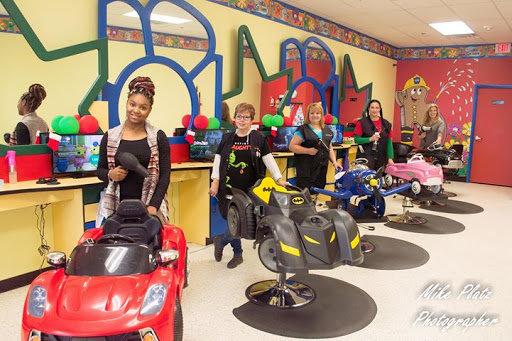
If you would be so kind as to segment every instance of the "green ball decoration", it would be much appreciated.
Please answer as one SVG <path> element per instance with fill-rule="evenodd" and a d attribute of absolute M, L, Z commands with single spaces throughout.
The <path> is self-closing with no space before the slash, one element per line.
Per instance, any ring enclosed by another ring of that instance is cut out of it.
<path fill-rule="evenodd" d="M 59 131 L 59 126 L 60 120 L 65 116 L 61 115 L 57 115 L 52 119 L 51 123 L 51 127 L 54 132 L 58 133 Z"/>
<path fill-rule="evenodd" d="M 62 134 L 78 134 L 79 130 L 79 123 L 74 116 L 65 116 L 60 120 L 58 130 L 56 130 L 57 133 Z"/>
<path fill-rule="evenodd" d="M 272 117 L 272 126 L 279 127 L 281 127 L 284 123 L 284 119 L 282 115 L 277 114 Z"/>
<path fill-rule="evenodd" d="M 335 125 L 338 124 L 338 120 L 337 117 L 333 117 L 332 122 L 331 124 Z"/>
<path fill-rule="evenodd" d="M 209 116 L 208 121 L 207 129 L 219 129 L 220 127 L 220 122 L 218 118 L 214 117 L 210 117 Z"/>
<path fill-rule="evenodd" d="M 269 114 L 267 114 L 262 117 L 262 124 L 266 127 L 271 127 L 272 125 L 273 119 L 273 115 Z"/>

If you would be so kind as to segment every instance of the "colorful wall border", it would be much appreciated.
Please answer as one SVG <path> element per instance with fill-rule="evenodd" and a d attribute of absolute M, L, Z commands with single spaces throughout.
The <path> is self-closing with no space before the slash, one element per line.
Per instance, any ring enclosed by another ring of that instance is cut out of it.
<path fill-rule="evenodd" d="M 284 3 L 274 0 L 208 0 L 208 1 L 245 12 L 306 31 L 315 34 L 335 40 L 384 56 L 395 59 L 398 55 L 398 49 L 391 45 L 326 19 Z"/>
<path fill-rule="evenodd" d="M 282 9 L 274 11 L 281 14 L 282 20 L 277 20 L 261 7 L 264 0 L 237 1 L 217 0 L 208 0 L 213 2 L 249 13 L 317 34 L 375 53 L 399 60 L 447 59 L 468 58 L 483 58 L 512 57 L 512 53 L 496 54 L 494 44 L 447 46 L 416 47 L 398 48 L 364 35 L 358 32 L 313 15 L 301 10 L 282 4 L 277 1 L 267 0 L 272 8 L 284 7 L 288 6 L 291 10 L 283 11 Z M 199 38 L 155 32 L 153 36 L 153 44 L 157 46 L 202 51 L 208 50 L 208 40 Z M 137 43 L 143 44 L 142 30 L 112 26 L 108 26 L 107 35 L 109 40 Z M 22 33 L 9 16 L 0 15 L 0 32 L 9 33 Z M 339 25 L 340 29 L 322 30 L 318 29 L 314 30 L 306 28 L 317 27 L 323 27 L 327 25 Z M 246 45 L 244 52 L 244 58 L 253 58 L 251 51 Z M 306 23 L 305 17 L 320 23 L 314 24 Z M 303 24 L 298 26 L 299 19 L 292 19 L 297 16 L 302 19 Z M 388 45 L 388 48 L 380 47 L 380 45 Z M 389 50 L 393 53 L 382 53 Z M 302 15 L 296 13 L 308 13 Z M 324 56 L 317 56 L 323 59 Z"/>

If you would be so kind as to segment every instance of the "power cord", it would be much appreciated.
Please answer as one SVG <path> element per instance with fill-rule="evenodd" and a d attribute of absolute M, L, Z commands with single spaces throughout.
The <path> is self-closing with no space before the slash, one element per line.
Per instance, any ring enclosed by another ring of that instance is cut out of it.
<path fill-rule="evenodd" d="M 42 204 L 40 205 L 36 205 L 34 213 L 36 217 L 36 228 L 39 234 L 40 238 L 40 245 L 37 250 L 43 259 L 40 268 L 42 268 L 45 260 L 44 257 L 50 252 L 50 247 L 45 237 L 45 210 L 50 204 Z M 40 213 L 37 213 L 39 209 Z"/>

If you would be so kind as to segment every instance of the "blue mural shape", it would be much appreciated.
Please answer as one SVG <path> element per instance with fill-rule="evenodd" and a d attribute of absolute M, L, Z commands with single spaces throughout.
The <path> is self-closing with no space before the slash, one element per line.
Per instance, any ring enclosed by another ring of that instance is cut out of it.
<path fill-rule="evenodd" d="M 215 117 L 221 119 L 222 73 L 222 65 L 223 59 L 221 55 L 215 53 L 216 47 L 216 37 L 211 25 L 204 15 L 186 1 L 182 0 L 151 0 L 144 6 L 137 0 L 98 0 L 98 38 L 107 38 L 107 4 L 118 1 L 125 3 L 133 8 L 139 14 L 144 40 L 145 56 L 135 60 L 128 64 L 121 72 L 114 83 L 107 82 L 102 91 L 102 100 L 108 101 L 109 111 L 109 129 L 120 124 L 118 108 L 121 91 L 129 76 L 138 69 L 148 64 L 158 64 L 166 66 L 178 74 L 184 83 L 188 91 L 191 104 L 191 118 L 188 130 L 192 129 L 194 117 L 199 114 L 200 104 L 194 81 L 203 70 L 212 63 L 215 63 Z M 155 7 L 161 2 L 167 2 L 177 6 L 186 11 L 202 24 L 208 35 L 208 49 L 204 58 L 189 72 L 175 60 L 162 56 L 155 55 L 154 50 L 150 17 Z"/>

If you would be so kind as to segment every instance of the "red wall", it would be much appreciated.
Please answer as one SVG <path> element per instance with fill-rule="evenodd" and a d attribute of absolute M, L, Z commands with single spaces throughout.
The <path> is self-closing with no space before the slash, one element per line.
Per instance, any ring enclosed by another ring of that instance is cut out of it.
<path fill-rule="evenodd" d="M 487 58 L 483 59 L 430 60 L 398 60 L 396 90 L 401 92 L 407 80 L 416 75 L 422 76 L 430 90 L 425 101 L 437 103 L 447 126 L 446 144 L 462 143 L 466 152 L 469 145 L 469 139 L 474 97 L 474 84 L 512 84 L 512 58 Z M 395 100 L 395 105 L 393 125 L 394 129 L 394 138 L 399 141 L 400 135 L 400 108 Z M 418 145 L 415 131 L 414 144 Z M 490 125 L 496 122 L 489 122 Z"/>

